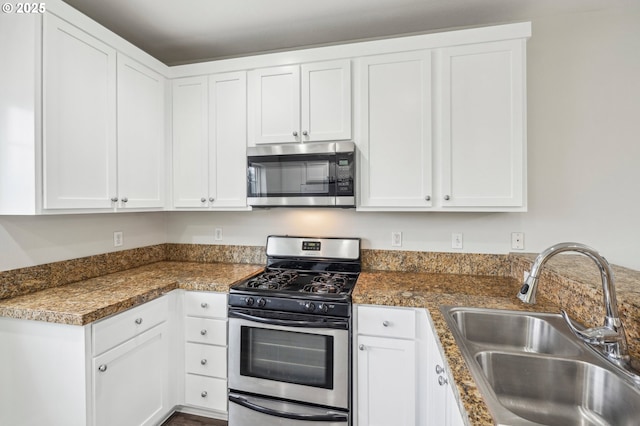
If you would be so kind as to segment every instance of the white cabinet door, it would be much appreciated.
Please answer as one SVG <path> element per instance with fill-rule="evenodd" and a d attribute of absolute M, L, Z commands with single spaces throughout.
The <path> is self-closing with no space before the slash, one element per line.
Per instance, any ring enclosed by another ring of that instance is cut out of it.
<path fill-rule="evenodd" d="M 299 142 L 301 138 L 300 131 L 300 68 L 296 65 L 253 70 L 250 74 L 250 88 L 252 101 L 251 120 L 253 142 L 257 144 L 274 143 Z"/>
<path fill-rule="evenodd" d="M 512 40 L 447 48 L 441 50 L 441 101 L 442 185 L 441 194 L 443 207 L 522 207 L 524 202 L 525 144 L 525 75 L 524 40 Z"/>
<path fill-rule="evenodd" d="M 358 424 L 362 426 L 386 426 L 390 425 L 415 426 L 415 402 L 416 386 L 415 373 L 416 369 L 415 344 L 414 340 L 406 340 L 359 335 L 357 339 L 358 350 L 357 355 L 358 370 L 357 375 L 357 408 Z"/>
<path fill-rule="evenodd" d="M 168 347 L 167 324 L 163 323 L 93 359 L 93 380 L 94 426 L 156 425 L 173 407 L 168 399 Z"/>
<path fill-rule="evenodd" d="M 72 25 L 50 14 L 44 14 L 43 52 L 43 175 L 44 193 L 43 208 L 48 209 L 79 208 L 109 208 L 113 207 L 111 199 L 116 196 L 116 52 L 110 47 Z"/>
<path fill-rule="evenodd" d="M 302 141 L 307 142 L 334 140 L 343 140 L 351 138 L 351 69 L 349 60 L 305 64 L 301 66 L 302 76 L 301 109 L 301 129 Z"/>
<path fill-rule="evenodd" d="M 426 359 L 427 365 L 426 390 L 426 417 L 428 426 L 460 426 L 464 424 L 457 401 L 453 393 L 455 384 L 454 383 L 446 363 L 442 357 L 440 351 L 436 336 L 433 332 L 431 320 L 426 326 L 425 340 L 426 340 L 427 355 Z"/>
<path fill-rule="evenodd" d="M 173 207 L 205 207 L 208 195 L 208 98 L 208 88 L 207 77 L 194 77 L 173 80 L 172 95 L 173 129 L 172 140 L 173 172 Z"/>
<path fill-rule="evenodd" d="M 117 74 L 118 172 L 118 189 L 119 207 L 140 208 L 164 208 L 164 149 L 164 89 L 165 81 L 164 77 L 122 54 L 118 54 Z"/>
<path fill-rule="evenodd" d="M 418 51 L 414 52 L 374 56 L 361 59 L 357 62 L 359 79 L 359 116 L 360 138 L 359 144 L 360 158 L 360 178 L 359 207 L 379 209 L 424 209 L 431 206 L 432 189 L 431 84 L 431 51 Z"/>
<path fill-rule="evenodd" d="M 246 149 L 247 143 L 246 119 L 247 115 L 246 86 L 246 72 L 241 72 L 214 75 L 209 77 L 209 187 L 208 198 L 209 206 L 223 208 L 246 207 L 247 169 Z"/>

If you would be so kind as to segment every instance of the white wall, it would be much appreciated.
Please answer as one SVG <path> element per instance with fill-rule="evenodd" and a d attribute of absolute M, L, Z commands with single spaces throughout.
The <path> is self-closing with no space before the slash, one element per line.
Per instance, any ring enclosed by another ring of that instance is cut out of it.
<path fill-rule="evenodd" d="M 36 216 L 0 216 L 0 271 L 13 269 L 114 251 L 157 244 L 166 243 L 166 213 L 125 213 L 123 214 L 112 214 Z M 121 231 L 125 234 L 123 247 L 114 248 L 113 243 L 113 231 Z"/>
<path fill-rule="evenodd" d="M 464 252 L 510 252 L 510 232 L 525 232 L 525 252 L 537 252 L 556 242 L 570 240 L 586 243 L 599 250 L 613 263 L 640 270 L 640 145 L 640 5 L 626 8 L 533 19 L 533 35 L 528 45 L 528 103 L 529 211 L 525 213 L 362 213 L 351 210 L 277 209 L 236 213 L 187 212 L 139 214 L 85 215 L 41 217 L 0 217 L 0 271 L 115 250 L 112 243 L 113 230 L 125 231 L 125 249 L 164 242 L 220 243 L 213 240 L 214 227 L 223 227 L 223 244 L 263 245 L 268 234 L 355 236 L 364 238 L 364 248 L 390 249 L 391 231 L 403 231 L 403 250 L 455 251 L 450 248 L 451 232 L 464 233 Z"/>

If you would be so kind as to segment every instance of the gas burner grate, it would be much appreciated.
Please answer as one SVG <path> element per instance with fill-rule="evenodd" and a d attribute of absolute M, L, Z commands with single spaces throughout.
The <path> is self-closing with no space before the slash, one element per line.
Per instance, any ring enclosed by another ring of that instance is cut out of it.
<path fill-rule="evenodd" d="M 328 293 L 341 293 L 348 281 L 348 277 L 344 275 L 340 274 L 323 273 L 314 277 L 309 284 L 305 285 L 300 292 L 319 293 L 325 294 Z"/>
<path fill-rule="evenodd" d="M 290 285 L 298 276 L 298 272 L 286 270 L 288 271 L 268 271 L 250 280 L 246 284 L 247 288 L 263 289 L 276 290 L 283 289 Z"/>

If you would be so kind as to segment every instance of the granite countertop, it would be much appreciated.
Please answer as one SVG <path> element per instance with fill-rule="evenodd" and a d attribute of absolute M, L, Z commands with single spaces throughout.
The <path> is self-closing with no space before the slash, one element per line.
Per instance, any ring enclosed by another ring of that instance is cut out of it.
<path fill-rule="evenodd" d="M 548 312 L 559 312 L 559 306 L 540 298 L 535 305 L 524 305 L 515 297 L 522 283 L 514 279 L 505 277 L 422 273 L 398 272 L 365 272 L 360 275 L 353 297 L 353 303 L 427 308 L 433 321 L 436 332 L 440 340 L 444 357 L 447 361 L 457 387 L 460 399 L 459 403 L 465 410 L 471 425 L 493 425 L 494 422 L 448 326 L 439 308 L 443 306 L 456 306 L 479 307 Z"/>
<path fill-rule="evenodd" d="M 32 293 L 0 300 L 0 316 L 5 317 L 43 321 L 74 325 L 85 325 L 154 299 L 175 289 L 204 291 L 227 292 L 230 286 L 262 270 L 264 266 L 251 264 L 175 262 L 163 261 L 70 284 L 49 288 Z"/>

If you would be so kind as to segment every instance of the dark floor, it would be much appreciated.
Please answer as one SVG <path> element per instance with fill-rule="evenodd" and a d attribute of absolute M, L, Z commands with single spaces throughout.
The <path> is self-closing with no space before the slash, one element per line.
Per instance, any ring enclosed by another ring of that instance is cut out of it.
<path fill-rule="evenodd" d="M 175 412 L 171 417 L 164 422 L 161 426 L 227 426 L 227 421 L 214 419 L 183 413 Z"/>

